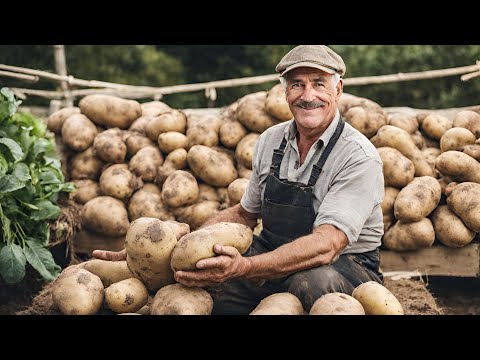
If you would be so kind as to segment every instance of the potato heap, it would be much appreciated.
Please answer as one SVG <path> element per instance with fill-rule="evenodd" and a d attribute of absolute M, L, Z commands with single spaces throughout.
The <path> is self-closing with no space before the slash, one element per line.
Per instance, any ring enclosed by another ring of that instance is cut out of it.
<path fill-rule="evenodd" d="M 60 136 L 56 141 L 67 150 L 62 153 L 68 160 L 66 177 L 76 184 L 78 190 L 72 195 L 76 202 L 83 204 L 82 221 L 84 230 L 95 232 L 107 238 L 125 236 L 130 223 L 143 216 L 186 223 L 194 230 L 215 213 L 240 202 L 252 172 L 253 149 L 260 134 L 269 127 L 293 118 L 279 83 L 269 91 L 246 95 L 220 112 L 176 110 L 159 101 L 145 103 L 104 95 L 89 95 L 80 101 L 79 107 L 61 109 L 48 118 L 48 128 Z M 471 243 L 478 232 L 479 212 L 478 188 L 480 181 L 480 115 L 472 111 L 461 111 L 447 118 L 437 111 L 416 113 L 395 111 L 388 113 L 373 101 L 344 93 L 338 107 L 344 119 L 370 139 L 378 151 L 384 164 L 385 198 L 382 204 L 385 233 L 382 244 L 388 249 L 402 251 L 431 246 L 436 239 L 444 245 L 458 247 Z"/>

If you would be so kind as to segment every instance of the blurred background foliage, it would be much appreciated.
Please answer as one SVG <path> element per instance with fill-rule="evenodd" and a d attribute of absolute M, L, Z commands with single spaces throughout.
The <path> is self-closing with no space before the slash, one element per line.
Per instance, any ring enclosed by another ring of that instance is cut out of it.
<path fill-rule="evenodd" d="M 80 79 L 105 81 L 132 85 L 155 86 L 177 85 L 271 74 L 281 57 L 296 45 L 65 45 L 68 73 Z M 342 56 L 347 66 L 346 78 L 422 71 L 473 65 L 480 57 L 480 45 L 329 45 Z M 384 106 L 405 106 L 427 109 L 458 107 L 480 104 L 480 77 L 463 83 L 458 76 L 443 78 L 374 85 L 344 87 L 344 92 L 368 98 Z M 54 72 L 54 54 L 52 45 L 0 45 L 0 63 Z M 218 89 L 216 106 L 224 106 L 249 93 L 270 89 L 276 82 L 262 84 Z M 203 90 L 189 93 L 167 95 L 161 100 L 175 108 L 199 108 L 208 106 Z M 55 90 L 59 83 L 43 80 L 34 84 L 0 76 L 0 86 Z M 48 105 L 48 100 L 30 95 L 23 105 Z M 152 100 L 143 98 L 140 102 Z"/>

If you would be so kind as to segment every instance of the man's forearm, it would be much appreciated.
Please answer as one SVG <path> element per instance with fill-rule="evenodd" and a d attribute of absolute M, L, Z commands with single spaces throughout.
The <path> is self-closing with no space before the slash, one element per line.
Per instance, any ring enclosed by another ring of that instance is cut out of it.
<path fill-rule="evenodd" d="M 315 229 L 312 234 L 301 237 L 270 252 L 247 258 L 249 264 L 247 272 L 243 277 L 253 279 L 271 279 L 285 276 L 295 272 L 331 263 L 335 256 L 348 245 L 348 240 L 344 233 L 333 226 L 329 225 L 323 225 Z"/>
<path fill-rule="evenodd" d="M 219 212 L 213 216 L 203 224 L 202 224 L 201 228 L 221 222 L 235 222 L 246 225 L 253 229 L 257 224 L 257 219 L 256 215 L 247 213 L 239 204 Z"/>

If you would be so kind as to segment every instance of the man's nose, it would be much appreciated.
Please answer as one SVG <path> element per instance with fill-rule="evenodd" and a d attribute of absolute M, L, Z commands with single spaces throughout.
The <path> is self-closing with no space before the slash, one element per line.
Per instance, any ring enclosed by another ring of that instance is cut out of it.
<path fill-rule="evenodd" d="M 304 88 L 301 99 L 308 102 L 315 100 L 316 94 L 315 96 L 315 92 L 312 86 L 307 84 Z"/>

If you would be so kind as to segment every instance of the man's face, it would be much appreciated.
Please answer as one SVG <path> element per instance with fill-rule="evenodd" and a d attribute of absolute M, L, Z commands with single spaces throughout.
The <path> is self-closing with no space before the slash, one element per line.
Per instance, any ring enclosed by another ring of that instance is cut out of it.
<path fill-rule="evenodd" d="M 343 85 L 341 79 L 335 88 L 333 85 L 333 75 L 318 69 L 303 67 L 292 70 L 287 76 L 286 99 L 289 105 L 291 111 L 298 125 L 307 129 L 314 129 L 325 123 L 333 119 L 337 109 L 338 102 L 342 93 Z"/>

